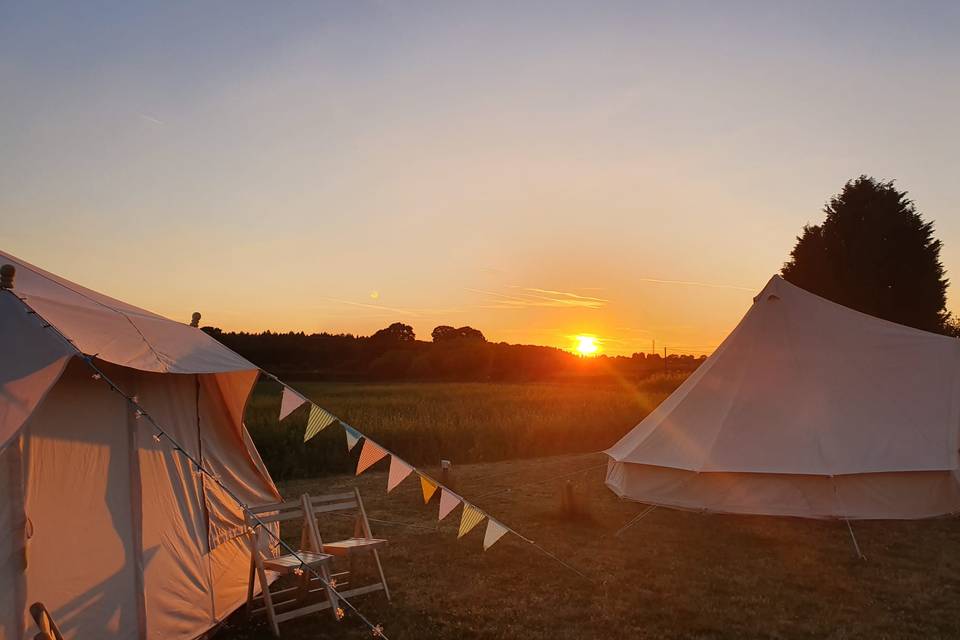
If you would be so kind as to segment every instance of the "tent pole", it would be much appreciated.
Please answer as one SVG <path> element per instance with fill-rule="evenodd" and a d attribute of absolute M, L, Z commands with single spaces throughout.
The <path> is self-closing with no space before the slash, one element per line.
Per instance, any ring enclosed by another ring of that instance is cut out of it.
<path fill-rule="evenodd" d="M 849 520 L 849 519 L 844 518 L 853 544 L 855 551 L 857 555 L 860 560 L 866 560 L 866 557 L 862 553 Z"/>

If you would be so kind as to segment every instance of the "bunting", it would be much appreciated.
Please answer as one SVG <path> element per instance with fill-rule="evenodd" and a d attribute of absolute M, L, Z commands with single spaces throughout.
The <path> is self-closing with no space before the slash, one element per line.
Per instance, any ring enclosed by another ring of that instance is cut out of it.
<path fill-rule="evenodd" d="M 356 474 L 358 476 L 371 466 L 387 455 L 387 452 L 369 439 L 365 439 L 357 465 Z"/>
<path fill-rule="evenodd" d="M 348 451 L 352 451 L 352 450 L 363 436 L 357 431 L 351 427 L 341 422 L 345 432 L 347 447 Z"/>
<path fill-rule="evenodd" d="M 412 467 L 400 459 L 396 456 L 391 456 L 390 466 L 389 470 L 387 490 L 388 493 L 398 485 L 413 471 Z"/>
<path fill-rule="evenodd" d="M 428 503 L 435 492 L 437 488 L 437 484 L 432 481 L 425 476 L 421 475 L 420 476 L 421 487 L 424 501 L 424 505 Z"/>
<path fill-rule="evenodd" d="M 325 428 L 337 420 L 335 417 L 317 405 L 311 405 L 309 417 L 304 437 L 304 442 L 306 442 L 316 435 Z"/>
<path fill-rule="evenodd" d="M 493 519 L 488 517 L 487 527 L 485 533 L 483 547 L 485 551 L 495 544 L 499 539 L 509 531 L 505 526 Z"/>
<path fill-rule="evenodd" d="M 461 518 L 458 535 L 458 539 L 462 537 L 471 530 L 485 518 L 486 514 L 469 503 L 464 503 L 464 507 Z"/>
<path fill-rule="evenodd" d="M 460 498 L 445 488 L 441 486 L 441 494 L 439 508 L 439 515 L 438 520 L 442 520 L 461 502 Z"/>
<path fill-rule="evenodd" d="M 285 386 L 283 388 L 281 402 L 279 417 L 280 421 L 284 420 L 289 414 L 307 402 L 307 399 L 289 387 Z"/>

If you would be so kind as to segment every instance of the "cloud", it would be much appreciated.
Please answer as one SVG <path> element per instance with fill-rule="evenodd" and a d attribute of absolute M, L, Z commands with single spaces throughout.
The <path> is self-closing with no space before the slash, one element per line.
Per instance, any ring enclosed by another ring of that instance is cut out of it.
<path fill-rule="evenodd" d="M 138 114 L 139 118 L 147 122 L 157 125 L 161 125 L 161 126 L 166 124 L 165 122 L 159 119 L 149 115 L 140 113 L 142 114 Z"/>
<path fill-rule="evenodd" d="M 584 296 L 572 293 L 543 289 L 514 286 L 510 288 L 521 290 L 514 295 L 479 289 L 467 288 L 468 291 L 484 295 L 487 299 L 487 304 L 480 305 L 480 308 L 493 309 L 554 308 L 575 308 L 598 309 L 606 305 L 608 301 L 604 299 Z"/>

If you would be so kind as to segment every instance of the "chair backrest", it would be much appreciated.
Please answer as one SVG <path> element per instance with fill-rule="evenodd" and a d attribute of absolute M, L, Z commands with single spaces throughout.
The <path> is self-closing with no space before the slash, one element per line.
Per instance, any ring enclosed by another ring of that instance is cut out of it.
<path fill-rule="evenodd" d="M 283 522 L 298 520 L 302 522 L 306 521 L 304 505 L 301 499 L 296 499 L 249 508 L 245 513 L 245 519 L 247 526 L 253 529 L 257 549 L 263 549 L 271 545 L 274 539 L 260 531 L 259 524 L 270 525 L 274 524 L 278 527 Z M 279 534 L 279 527 L 273 533 Z"/>
<path fill-rule="evenodd" d="M 308 520 L 312 525 L 314 535 L 320 543 L 319 550 L 323 549 L 322 542 L 317 525 L 318 514 L 340 511 L 351 511 L 355 513 L 355 519 L 354 536 L 368 538 L 372 537 L 364 506 L 359 491 L 355 488 L 352 492 L 314 496 L 304 494 L 304 507 L 309 510 Z"/>

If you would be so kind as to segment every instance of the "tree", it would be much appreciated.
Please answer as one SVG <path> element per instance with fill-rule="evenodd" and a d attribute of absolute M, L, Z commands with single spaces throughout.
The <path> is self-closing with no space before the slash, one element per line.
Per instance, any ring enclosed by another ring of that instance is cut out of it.
<path fill-rule="evenodd" d="M 416 338 L 413 327 L 399 322 L 395 322 L 386 328 L 379 330 L 373 334 L 372 339 L 378 342 L 414 342 Z"/>
<path fill-rule="evenodd" d="M 464 326 L 459 328 L 443 325 L 435 327 L 431 335 L 434 342 L 444 342 L 456 340 L 475 340 L 485 342 L 486 339 L 482 332 L 469 326 Z"/>
<path fill-rule="evenodd" d="M 828 202 L 824 209 L 826 218 L 821 225 L 806 225 L 781 273 L 786 280 L 811 292 L 867 314 L 928 331 L 945 332 L 950 315 L 945 310 L 947 281 L 939 256 L 941 242 L 933 237 L 933 223 L 924 221 L 905 191 L 896 190 L 892 181 L 884 182 L 862 175 L 846 183 L 842 191 Z"/>

